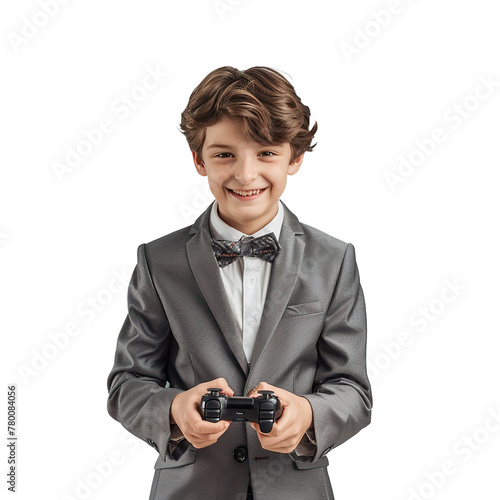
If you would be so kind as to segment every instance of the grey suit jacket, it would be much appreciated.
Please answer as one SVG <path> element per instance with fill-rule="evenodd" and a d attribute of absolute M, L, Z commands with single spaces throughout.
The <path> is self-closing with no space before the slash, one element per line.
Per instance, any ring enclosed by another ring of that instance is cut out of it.
<path fill-rule="evenodd" d="M 245 499 L 250 476 L 255 499 L 334 499 L 327 471 L 327 453 L 354 435 L 370 422 L 372 397 L 366 370 L 366 322 L 365 305 L 356 262 L 354 247 L 300 222 L 286 207 L 280 239 L 281 250 L 274 261 L 260 327 L 251 363 L 247 362 L 212 249 L 209 225 L 210 206 L 192 225 L 138 247 L 138 260 L 128 289 L 128 314 L 119 334 L 114 365 L 108 379 L 108 412 L 134 435 L 146 441 L 159 452 L 150 499 Z M 171 402 L 177 394 L 198 384 L 223 376 L 237 395 L 243 395 L 263 381 L 307 398 L 312 406 L 316 451 L 312 457 L 275 453 L 262 448 L 255 432 L 248 423 L 233 422 L 216 444 L 200 450 L 190 446 L 177 461 L 169 456 Z M 246 446 L 249 458 L 240 464 L 232 457 L 236 446 Z"/>

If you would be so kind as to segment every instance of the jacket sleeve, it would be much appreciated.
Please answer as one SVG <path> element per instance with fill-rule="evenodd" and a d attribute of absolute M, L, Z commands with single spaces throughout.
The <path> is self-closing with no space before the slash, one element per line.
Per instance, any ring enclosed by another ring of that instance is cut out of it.
<path fill-rule="evenodd" d="M 128 313 L 118 337 L 114 365 L 108 377 L 107 384 L 109 394 L 107 406 L 109 414 L 118 421 L 129 431 L 155 448 L 165 462 L 171 433 L 170 420 L 170 408 L 172 399 L 183 390 L 169 388 L 166 373 L 166 363 L 171 333 L 169 323 L 151 277 L 146 258 L 146 244 L 141 244 L 137 250 L 138 261 L 132 275 L 128 290 Z"/>
<path fill-rule="evenodd" d="M 305 396 L 310 402 L 313 412 L 313 424 L 316 446 L 316 452 L 312 458 L 313 462 L 325 455 L 333 448 L 338 446 L 353 436 L 370 423 L 372 402 L 372 396 L 366 368 L 366 314 L 364 297 L 360 282 L 353 244 L 348 243 L 331 301 L 326 313 L 324 326 L 318 344 L 318 364 L 313 393 Z"/>

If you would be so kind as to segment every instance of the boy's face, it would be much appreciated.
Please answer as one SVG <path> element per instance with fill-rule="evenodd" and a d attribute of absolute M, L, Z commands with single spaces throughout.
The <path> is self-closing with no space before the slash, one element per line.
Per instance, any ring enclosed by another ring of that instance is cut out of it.
<path fill-rule="evenodd" d="M 209 186 L 218 203 L 220 217 L 227 224 L 246 234 L 253 234 L 272 220 L 278 212 L 278 201 L 286 186 L 287 176 L 295 174 L 300 169 L 304 153 L 291 163 L 291 147 L 289 143 L 270 146 L 263 146 L 255 142 L 246 140 L 243 136 L 242 120 L 225 118 L 206 129 L 206 136 L 202 151 L 203 160 L 196 152 L 192 152 L 195 165 L 199 174 L 208 177 Z"/>

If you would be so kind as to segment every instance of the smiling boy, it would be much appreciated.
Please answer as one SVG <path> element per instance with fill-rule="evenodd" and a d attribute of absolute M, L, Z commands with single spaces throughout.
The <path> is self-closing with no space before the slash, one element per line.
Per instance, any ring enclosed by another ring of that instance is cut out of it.
<path fill-rule="evenodd" d="M 370 423 L 372 398 L 366 371 L 366 314 L 353 246 L 299 222 L 295 215 L 280 201 L 288 176 L 298 172 L 318 126 L 309 129 L 310 109 L 302 103 L 289 82 L 278 71 L 261 66 L 242 71 L 226 66 L 210 72 L 192 93 L 181 120 L 181 129 L 187 139 L 198 174 L 206 176 L 215 200 L 193 225 L 138 247 L 138 262 L 129 285 L 129 312 L 119 335 L 114 366 L 108 378 L 108 411 L 132 433 L 149 443 L 159 452 L 150 500 L 215 498 L 230 499 L 334 498 L 327 471 L 327 453 Z M 202 420 L 199 411 L 201 397 L 214 385 L 228 395 L 257 395 L 257 390 L 273 390 L 284 408 L 270 433 L 262 433 L 256 423 L 222 421 L 215 423 Z"/>

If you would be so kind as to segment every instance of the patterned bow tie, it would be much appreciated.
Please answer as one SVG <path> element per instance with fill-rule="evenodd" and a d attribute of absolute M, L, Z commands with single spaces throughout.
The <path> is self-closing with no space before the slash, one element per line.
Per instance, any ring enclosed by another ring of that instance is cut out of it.
<path fill-rule="evenodd" d="M 237 241 L 232 241 L 217 239 L 212 239 L 212 246 L 219 266 L 224 267 L 230 264 L 239 258 L 245 256 L 258 257 L 268 262 L 273 262 L 278 252 L 281 248 L 273 232 L 256 238 L 244 236 Z"/>

